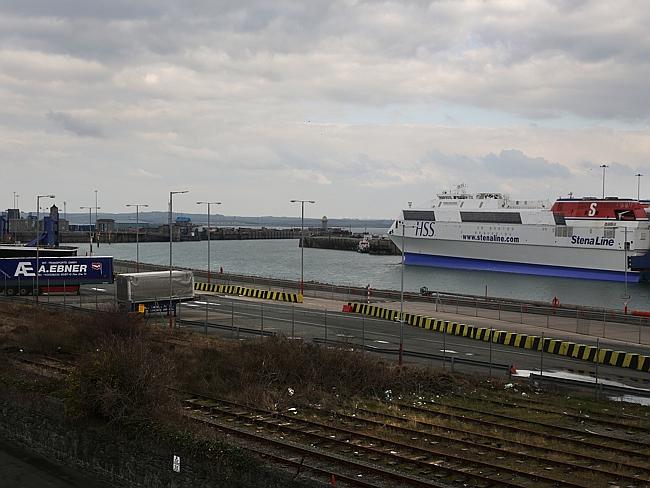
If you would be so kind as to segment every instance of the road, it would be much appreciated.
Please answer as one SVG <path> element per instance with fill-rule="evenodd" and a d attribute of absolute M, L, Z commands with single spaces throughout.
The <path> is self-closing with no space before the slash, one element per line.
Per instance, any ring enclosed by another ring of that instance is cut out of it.
<path fill-rule="evenodd" d="M 388 355 L 395 358 L 400 344 L 400 323 L 324 309 L 311 309 L 304 306 L 263 302 L 252 302 L 246 299 L 208 295 L 202 295 L 194 302 L 183 303 L 178 311 L 181 325 L 212 334 L 219 333 L 234 337 L 240 337 L 272 333 L 319 342 L 337 342 L 369 348 L 393 351 Z M 517 369 L 585 371 L 606 378 L 620 380 L 625 378 L 629 384 L 640 386 L 639 382 L 650 384 L 647 373 L 595 364 L 555 355 L 484 342 L 425 330 L 405 325 L 403 329 L 403 341 L 406 361 L 423 362 L 439 366 L 454 367 L 461 370 L 475 370 L 479 368 L 486 374 L 490 367 L 460 364 L 463 359 L 492 363 L 494 374 L 506 374 L 498 365 L 507 366 L 513 364 Z M 415 358 L 410 353 L 432 356 Z M 637 348 L 642 352 L 647 353 L 645 348 Z"/>
<path fill-rule="evenodd" d="M 256 336 L 273 333 L 320 342 L 337 342 L 362 346 L 396 360 L 400 342 L 400 323 L 340 312 L 343 302 L 335 299 L 305 297 L 305 303 L 292 305 L 275 302 L 212 294 L 199 294 L 195 302 L 184 303 L 179 309 L 180 325 L 205 332 L 207 310 L 207 333 L 233 337 Z M 511 347 L 428 331 L 405 325 L 403 330 L 404 360 L 408 362 L 426 363 L 471 372 L 479 370 L 483 373 L 505 374 L 504 369 L 511 365 L 524 370 L 549 370 L 578 371 L 598 377 L 621 381 L 633 386 L 650 386 L 649 374 L 628 369 L 605 366 L 555 355 Z M 433 304 L 405 303 L 405 310 L 415 313 L 504 330 L 573 341 L 618 350 L 650 354 L 648 346 L 567 332 L 498 320 L 432 310 Z M 82 287 L 81 296 L 63 296 L 40 297 L 40 301 L 86 308 L 109 309 L 115 306 L 115 285 L 104 285 L 96 287 Z M 493 367 L 461 364 L 464 360 L 492 363 Z M 396 308 L 400 303 L 390 302 L 377 302 L 381 307 Z M 413 357 L 414 354 L 427 357 Z M 189 320 L 192 324 L 182 322 Z"/>

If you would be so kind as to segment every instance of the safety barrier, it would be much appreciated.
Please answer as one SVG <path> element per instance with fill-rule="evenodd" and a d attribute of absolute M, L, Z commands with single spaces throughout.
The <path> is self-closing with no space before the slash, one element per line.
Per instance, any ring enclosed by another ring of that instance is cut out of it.
<path fill-rule="evenodd" d="M 194 286 L 195 290 L 242 296 L 270 300 L 297 303 L 303 303 L 303 298 L 302 294 L 257 289 L 236 285 L 213 284 L 202 282 L 195 282 Z"/>
<path fill-rule="evenodd" d="M 437 332 L 444 332 L 448 334 L 525 349 L 535 350 L 601 364 L 650 372 L 650 356 L 602 348 L 555 339 L 524 334 L 465 324 L 409 313 L 403 313 L 403 321 L 409 325 Z M 399 321 L 399 311 L 378 306 L 355 302 L 350 304 L 352 312 L 383 319 L 395 321 Z"/>

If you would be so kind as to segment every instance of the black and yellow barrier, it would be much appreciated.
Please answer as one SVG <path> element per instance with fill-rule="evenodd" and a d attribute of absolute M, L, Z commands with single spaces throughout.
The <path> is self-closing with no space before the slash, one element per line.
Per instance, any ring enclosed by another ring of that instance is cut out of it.
<path fill-rule="evenodd" d="M 195 290 L 250 297 L 255 298 L 296 303 L 303 303 L 303 298 L 302 294 L 283 292 L 250 288 L 237 285 L 212 284 L 201 282 L 195 282 L 194 286 Z"/>
<path fill-rule="evenodd" d="M 525 349 L 535 350 L 601 364 L 650 372 L 650 356 L 602 348 L 555 339 L 499 330 L 432 318 L 416 314 L 404 313 L 404 322 L 409 325 L 437 332 L 444 332 L 448 334 Z M 368 316 L 395 321 L 399 320 L 399 311 L 368 304 L 358 303 L 351 303 L 351 312 Z"/>

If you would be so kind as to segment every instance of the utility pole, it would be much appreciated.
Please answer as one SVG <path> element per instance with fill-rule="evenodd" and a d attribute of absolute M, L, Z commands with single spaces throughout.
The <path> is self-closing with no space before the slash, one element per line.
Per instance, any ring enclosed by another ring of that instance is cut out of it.
<path fill-rule="evenodd" d="M 126 207 L 136 207 L 136 272 L 139 272 L 139 207 L 148 207 L 148 204 L 127 204 Z"/>
<path fill-rule="evenodd" d="M 599 166 L 601 167 L 603 171 L 602 176 L 602 199 L 606 198 L 605 197 L 605 171 L 609 166 L 605 164 L 603 164 Z"/>

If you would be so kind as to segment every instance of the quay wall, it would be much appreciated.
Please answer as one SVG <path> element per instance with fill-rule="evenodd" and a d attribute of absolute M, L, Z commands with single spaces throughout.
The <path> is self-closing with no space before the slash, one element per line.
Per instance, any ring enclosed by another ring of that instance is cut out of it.
<path fill-rule="evenodd" d="M 357 251 L 359 243 L 364 237 L 320 236 L 309 236 L 304 239 L 304 248 L 311 248 L 329 249 L 351 251 Z M 368 253 L 378 255 L 401 255 L 400 251 L 390 239 L 373 237 L 369 239 L 370 247 Z"/>

